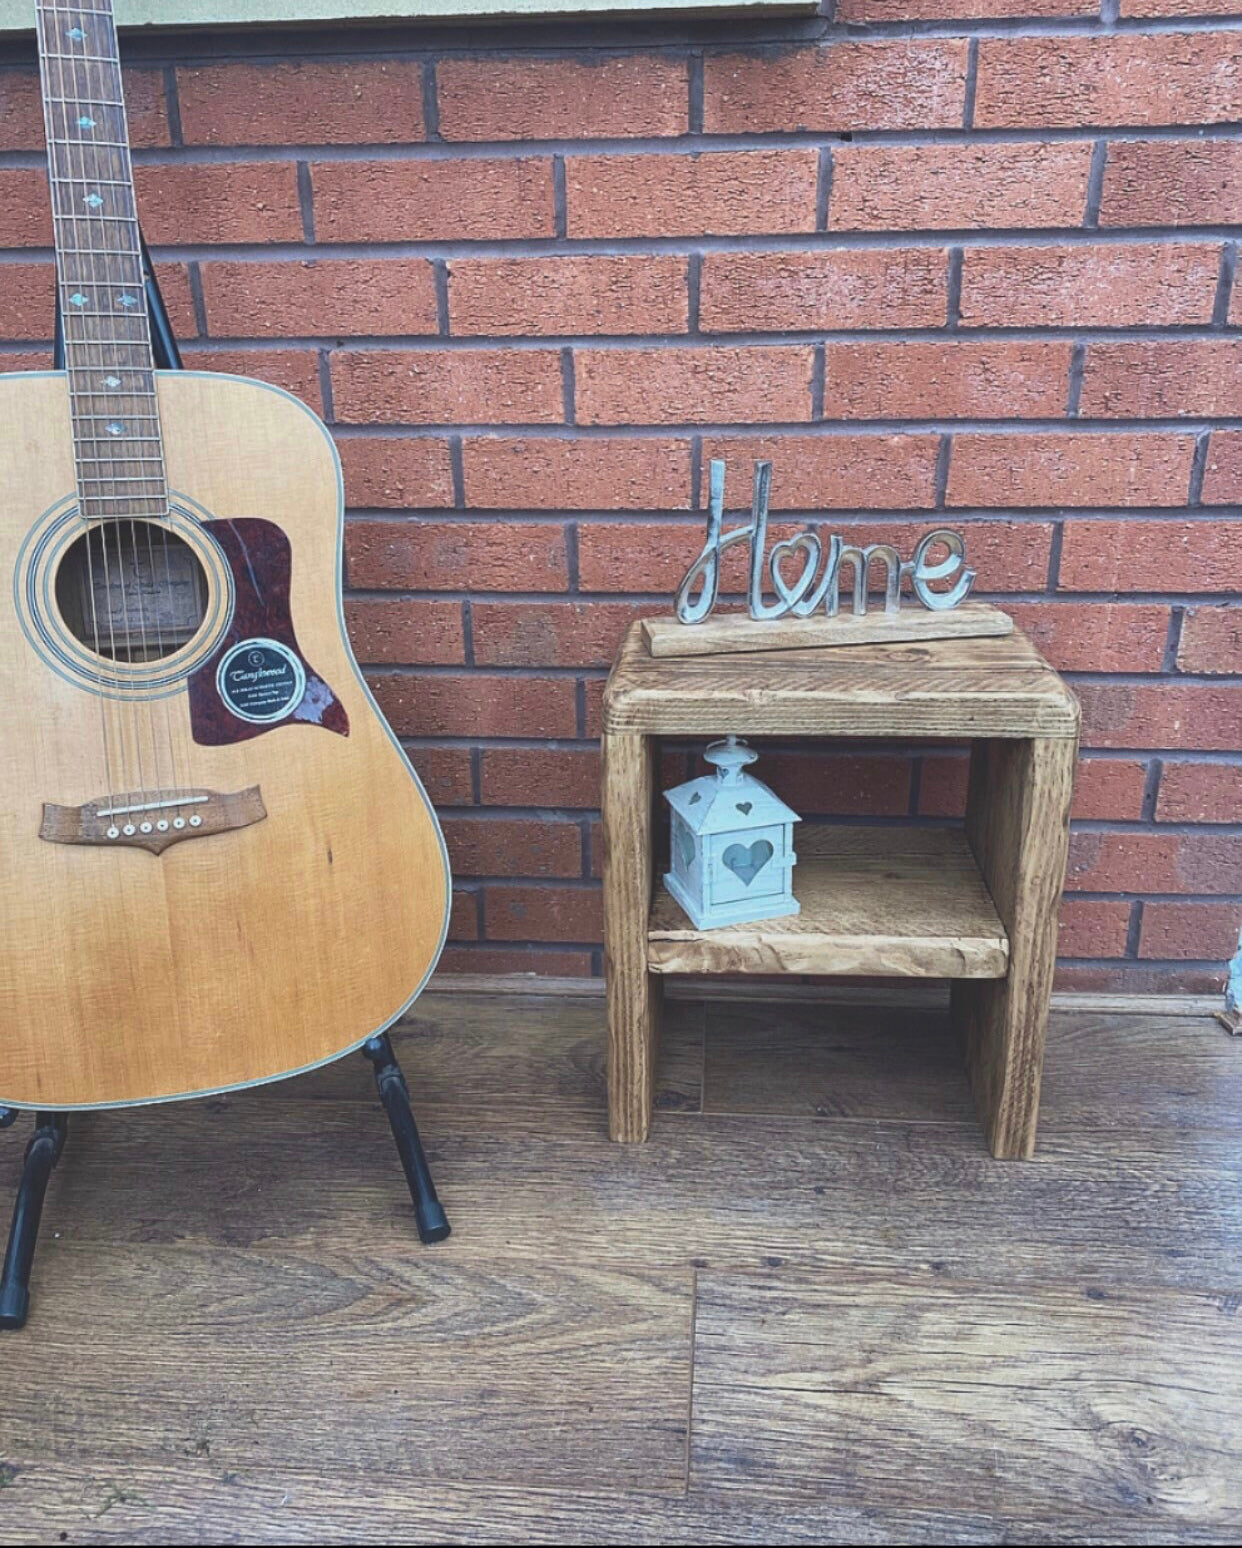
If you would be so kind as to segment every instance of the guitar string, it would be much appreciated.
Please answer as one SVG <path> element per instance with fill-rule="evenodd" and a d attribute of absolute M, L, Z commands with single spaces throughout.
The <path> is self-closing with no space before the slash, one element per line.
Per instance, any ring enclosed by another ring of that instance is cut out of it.
<path fill-rule="evenodd" d="M 123 629 L 128 625 L 129 613 L 123 555 L 118 535 L 123 516 L 101 516 L 99 529 L 105 575 L 106 617 L 109 633 L 109 652 L 117 680 L 121 679 L 116 641 L 116 616 L 118 595 Z M 122 758 L 122 776 L 126 781 L 126 795 L 145 788 L 145 775 L 142 751 L 142 728 L 122 698 L 117 708 Z M 86 245 L 74 242 L 90 271 L 89 286 L 97 303 L 101 287 L 95 263 L 95 252 L 107 244 L 105 217 L 99 216 L 99 228 L 96 234 L 93 215 L 87 217 Z M 79 183 L 84 204 L 93 190 L 94 179 L 87 179 L 84 146 L 71 141 L 64 146 L 64 160 L 70 185 Z M 85 105 L 77 70 L 72 67 L 72 56 L 61 50 L 56 52 L 63 96 L 82 109 Z M 84 438 L 77 412 L 77 396 L 71 373 L 70 390 L 75 412 L 75 439 L 81 451 L 82 463 L 88 468 L 94 465 L 99 475 L 104 475 L 104 465 L 97 449 L 84 451 Z M 93 370 L 99 367 L 91 355 L 96 349 L 102 355 L 102 346 L 89 337 L 90 329 L 86 328 L 80 344 L 82 360 Z M 125 767 L 128 757 L 126 732 L 132 733 L 134 759 L 131 767 Z M 117 489 L 119 482 L 112 473 L 112 489 L 99 491 L 105 494 Z M 115 567 L 118 588 L 114 591 L 112 574 Z M 79 170 L 75 170 L 75 148 L 78 152 Z M 98 315 L 102 312 L 97 304 L 92 310 Z M 131 784 L 136 771 L 137 787 Z M 109 540 L 114 551 L 109 558 Z M 67 320 L 73 316 L 72 311 L 66 311 Z"/>
<path fill-rule="evenodd" d="M 62 74 L 53 60 L 48 33 L 56 24 L 55 9 L 38 0 L 38 49 L 41 72 L 45 89 L 44 116 L 49 155 L 49 177 L 54 215 L 61 232 L 66 230 L 57 198 L 58 180 L 52 149 L 55 133 L 53 98 L 57 93 L 53 73 Z M 80 478 L 82 463 L 76 434 L 74 440 L 75 470 L 78 476 L 79 516 L 83 525 L 88 564 L 88 580 L 92 633 L 96 657 L 102 656 L 99 626 L 91 521 L 85 510 L 85 496 Z M 112 708 L 109 696 L 105 692 L 102 668 L 95 668 L 100 706 L 105 772 L 109 793 L 117 789 L 123 769 L 114 768 L 111 728 Z M 69 341 L 69 322 L 67 314 L 68 266 L 63 240 L 56 245 L 57 281 L 61 288 L 61 315 L 66 345 L 66 363 L 72 415 L 73 401 L 73 372 Z"/>
<path fill-rule="evenodd" d="M 182 719 L 174 694 L 157 700 L 158 711 L 149 700 L 143 701 L 150 740 L 156 793 L 165 793 L 176 788 L 177 739 L 175 729 Z M 122 610 L 127 622 L 132 618 L 125 580 L 126 561 L 131 559 L 143 662 L 151 660 L 146 613 L 145 590 L 137 519 L 131 506 L 129 523 L 130 553 L 125 554 L 120 523 L 103 523 L 100 530 L 106 558 L 108 531 L 116 533 L 115 556 L 122 597 Z M 156 497 L 163 509 L 154 523 L 146 512 L 141 523 L 149 567 L 147 577 L 153 599 L 154 613 L 151 630 L 154 635 L 158 661 L 167 657 L 159 598 L 159 583 L 152 526 L 158 526 L 163 559 L 166 598 L 172 600 L 172 582 L 168 538 L 168 510 L 166 481 L 159 477 L 163 491 Z M 129 349 L 141 348 L 150 360 L 150 325 L 143 279 L 140 241 L 134 240 L 128 251 L 118 248 L 115 257 L 130 260 L 134 271 L 131 281 L 137 312 L 128 315 L 139 337 L 126 339 Z M 111 66 L 111 73 L 117 77 L 116 106 L 110 110 L 117 114 L 119 126 L 115 139 L 121 173 L 130 172 L 130 176 L 107 181 L 132 187 L 132 175 L 129 165 L 126 115 L 119 80 L 118 53 L 113 26 L 112 35 L 104 39 L 104 47 L 99 50 L 101 65 Z M 155 436 L 140 437 L 162 450 L 153 366 L 152 362 L 139 368 L 141 374 L 149 377 L 149 385 L 140 390 L 149 397 L 152 412 L 146 419 L 157 427 Z M 102 290 L 93 261 L 100 256 L 107 270 L 113 251 L 109 246 L 106 226 L 100 217 L 100 245 L 86 254 L 90 259 L 95 289 Z M 139 762 L 139 784 L 145 789 L 146 782 L 142 767 L 142 715 L 132 717 Z M 169 762 L 167 787 L 160 779 L 160 739 L 158 722 L 162 720 Z M 82 177 L 86 183 L 86 153 L 89 148 L 99 157 L 99 148 L 86 141 L 76 141 L 82 147 Z M 127 214 L 107 217 L 134 228 L 131 234 L 136 240 L 136 216 Z M 112 20 L 106 9 L 88 13 L 99 18 L 107 29 Z M 89 36 L 83 36 L 81 55 L 85 55 L 91 41 Z M 81 62 L 86 72 L 88 89 L 92 72 L 84 58 Z M 67 136 L 68 148 L 71 154 L 75 137 Z M 75 64 L 79 63 L 79 56 L 70 52 L 70 57 Z M 94 436 L 96 443 L 102 444 L 102 437 Z M 130 288 L 123 285 L 122 295 Z M 80 14 L 88 14 L 79 6 Z M 74 98 L 81 96 L 75 91 Z"/>

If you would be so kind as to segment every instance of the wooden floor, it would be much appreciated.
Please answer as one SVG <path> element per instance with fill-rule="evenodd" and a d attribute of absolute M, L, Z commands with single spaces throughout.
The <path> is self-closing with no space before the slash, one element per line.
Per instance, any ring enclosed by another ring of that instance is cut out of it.
<path fill-rule="evenodd" d="M 647 1147 L 617 1148 L 605 1139 L 600 999 L 430 996 L 422 999 L 399 1044 L 454 1235 L 440 1247 L 419 1247 L 387 1130 L 361 1058 L 246 1096 L 78 1118 L 48 1200 L 29 1329 L 0 1336 L 0 1542 L 925 1543 L 1242 1542 L 1242 1045 L 1212 1020 L 1060 1013 L 1050 1042 L 1039 1160 L 998 1164 L 985 1153 L 942 1013 L 836 1005 L 674 1002 L 668 1009 L 659 1115 Z M 8 1199 L 29 1123 L 0 1136 L 0 1188 Z"/>

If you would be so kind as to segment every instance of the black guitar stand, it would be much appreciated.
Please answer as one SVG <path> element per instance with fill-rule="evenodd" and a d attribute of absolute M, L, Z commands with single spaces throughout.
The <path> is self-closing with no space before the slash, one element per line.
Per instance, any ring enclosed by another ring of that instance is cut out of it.
<path fill-rule="evenodd" d="M 27 1145 L 0 1282 L 0 1330 L 22 1328 L 27 1320 L 30 1303 L 29 1281 L 48 1182 L 67 1141 L 68 1114 L 53 1112 L 37 1112 L 35 1133 Z M 360 1050 L 373 1067 L 377 1090 L 389 1121 L 411 1196 L 420 1240 L 427 1245 L 449 1237 L 450 1225 L 437 1195 L 412 1111 L 409 1090 L 386 1032 L 370 1039 Z M 162 370 L 183 370 L 183 364 L 144 239 L 141 243 L 142 265 L 155 367 Z M 58 290 L 52 366 L 59 371 L 65 368 L 65 342 Z M 19 1109 L 0 1106 L 0 1129 L 10 1128 L 19 1117 Z"/>

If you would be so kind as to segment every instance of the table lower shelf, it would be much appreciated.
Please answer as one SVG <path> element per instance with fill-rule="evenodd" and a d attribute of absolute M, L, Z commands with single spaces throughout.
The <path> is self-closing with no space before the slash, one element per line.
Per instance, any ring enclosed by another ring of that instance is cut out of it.
<path fill-rule="evenodd" d="M 808 824 L 795 828 L 794 892 L 802 907 L 798 916 L 697 931 L 677 904 L 658 883 L 649 922 L 648 967 L 655 973 L 782 973 L 967 978 L 1001 978 L 1008 972 L 1009 940 L 962 831 L 950 828 L 913 828 Z"/>

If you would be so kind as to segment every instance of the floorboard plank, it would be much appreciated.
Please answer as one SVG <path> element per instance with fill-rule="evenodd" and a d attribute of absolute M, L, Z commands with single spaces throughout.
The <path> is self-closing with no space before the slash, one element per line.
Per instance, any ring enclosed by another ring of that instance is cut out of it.
<path fill-rule="evenodd" d="M 687 1271 L 461 1262 L 405 1244 L 356 1258 L 192 1247 L 64 1245 L 46 1259 L 55 1276 L 24 1335 L 5 1341 L 4 1431 L 6 1450 L 30 1457 L 89 1455 L 113 1465 L 206 1454 L 224 1472 L 256 1467 L 367 1473 L 388 1482 L 472 1478 L 536 1485 L 684 1491 L 690 1378 L 692 1277 Z"/>
<path fill-rule="evenodd" d="M 988 1155 L 974 1126 L 903 1125 L 663 1114 L 646 1146 L 621 1147 L 606 1140 L 602 1114 L 434 1110 L 424 1124 L 428 1150 L 455 1234 L 426 1261 L 508 1259 L 658 1267 L 871 1266 L 941 1265 L 945 1272 L 987 1278 L 1003 1263 L 1005 1276 L 1229 1287 L 1242 1260 L 1242 1157 L 1230 1131 L 1119 1131 L 1051 1136 L 1036 1162 L 999 1164 Z M 246 1095 L 228 1101 L 95 1115 L 80 1120 L 55 1177 L 47 1214 L 64 1241 L 197 1243 L 365 1254 L 377 1244 L 415 1245 L 409 1202 L 382 1115 L 352 1102 L 274 1103 Z M 35 1271 L 54 1288 L 50 1243 Z"/>
<path fill-rule="evenodd" d="M 924 1510 L 990 1514 L 1006 1526 L 1042 1516 L 1107 1535 L 1116 1521 L 1161 1530 L 1174 1542 L 1184 1521 L 1236 1532 L 1242 1522 L 1242 1297 L 1162 1291 L 1043 1289 L 856 1275 L 837 1279 L 705 1274 L 698 1283 L 692 1482 L 698 1489 L 797 1498 L 823 1498 L 882 1509 L 918 1500 Z"/>
<path fill-rule="evenodd" d="M 706 1006 L 704 1109 L 710 1112 L 918 1122 L 975 1122 L 962 1053 L 946 1011 L 829 1004 L 768 1005 L 723 1003 Z M 1060 1130 L 1177 1127 L 1225 1128 L 1242 1126 L 1242 1051 L 1212 1019 L 1061 1012 L 1050 1023 L 1041 1105 L 1041 1135 Z"/>

